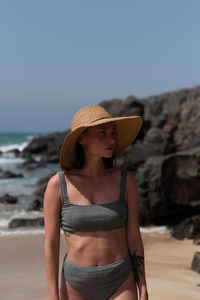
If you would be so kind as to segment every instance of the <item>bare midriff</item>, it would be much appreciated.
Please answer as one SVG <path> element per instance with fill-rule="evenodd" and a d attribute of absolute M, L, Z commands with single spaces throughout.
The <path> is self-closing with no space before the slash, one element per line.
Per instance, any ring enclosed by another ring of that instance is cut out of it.
<path fill-rule="evenodd" d="M 67 242 L 68 250 L 68 254 L 67 256 L 69 261 L 75 264 L 85 266 L 100 266 L 112 263 L 123 258 L 127 255 L 128 251 L 126 235 L 126 227 L 122 227 L 120 228 L 107 230 L 97 231 L 78 232 L 69 235 L 65 234 L 65 238 Z"/>

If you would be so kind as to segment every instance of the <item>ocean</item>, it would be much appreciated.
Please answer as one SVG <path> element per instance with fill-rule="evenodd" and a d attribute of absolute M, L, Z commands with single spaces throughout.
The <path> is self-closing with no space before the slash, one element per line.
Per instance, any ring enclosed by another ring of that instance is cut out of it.
<path fill-rule="evenodd" d="M 46 167 L 41 168 L 37 168 L 33 170 L 28 170 L 22 167 L 22 165 L 25 159 L 20 157 L 16 157 L 13 153 L 8 153 L 7 151 L 14 149 L 21 151 L 28 145 L 33 138 L 44 134 L 42 133 L 0 133 L 0 173 L 7 170 L 17 173 L 22 174 L 24 177 L 12 178 L 6 178 L 0 179 L 0 197 L 7 193 L 11 196 L 15 196 L 19 199 L 17 204 L 4 204 L 0 203 L 0 236 L 9 235 L 30 234 L 34 234 L 40 232 L 44 232 L 44 229 L 24 228 L 12 229 L 12 230 L 8 228 L 8 225 L 11 220 L 15 218 L 28 218 L 44 216 L 42 212 L 32 211 L 27 211 L 27 208 L 30 203 L 32 199 L 38 198 L 32 195 L 32 194 L 35 189 L 37 189 L 37 181 L 42 178 L 52 173 L 57 171 L 59 165 L 55 164 L 47 164 Z M 40 159 L 40 155 L 33 155 L 34 159 L 38 161 Z"/>

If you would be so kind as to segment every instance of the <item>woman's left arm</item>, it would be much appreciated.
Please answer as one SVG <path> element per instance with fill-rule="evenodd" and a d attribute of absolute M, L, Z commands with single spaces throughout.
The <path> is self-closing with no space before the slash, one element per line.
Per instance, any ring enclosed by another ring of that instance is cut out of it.
<path fill-rule="evenodd" d="M 127 172 L 126 190 L 127 212 L 128 216 L 127 227 L 127 235 L 128 249 L 131 256 L 133 271 L 136 283 L 138 287 L 141 300 L 148 300 L 148 296 L 146 280 L 145 275 L 145 270 L 144 251 L 143 244 L 139 228 L 139 220 L 138 216 L 139 210 L 138 206 L 139 196 L 138 190 L 135 178 L 132 172 Z"/>

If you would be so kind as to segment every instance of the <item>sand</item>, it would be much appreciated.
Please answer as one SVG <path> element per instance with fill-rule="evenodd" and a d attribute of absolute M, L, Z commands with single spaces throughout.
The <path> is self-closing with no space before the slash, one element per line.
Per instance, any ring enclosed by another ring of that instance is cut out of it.
<path fill-rule="evenodd" d="M 146 262 L 146 274 L 150 299 L 151 300 L 195 300 L 200 299 L 200 285 L 200 274 L 191 270 L 191 264 L 193 257 L 195 251 L 199 251 L 200 247 L 193 244 L 193 240 L 186 240 L 181 241 L 171 238 L 169 234 L 160 235 L 158 234 L 152 234 L 144 237 L 145 254 Z"/>
<path fill-rule="evenodd" d="M 193 244 L 193 240 L 185 240 L 181 241 L 171 238 L 169 232 L 163 234 L 157 233 L 142 233 L 145 251 L 145 257 L 146 273 L 149 295 L 149 300 L 195 300 L 200 299 L 200 275 L 190 269 L 192 259 L 195 251 L 200 251 L 200 247 Z M 48 293 L 44 265 L 44 256 L 43 251 L 44 235 L 24 235 L 20 236 L 0 237 L 0 300 L 6 300 L 17 299 L 24 300 L 48 300 Z M 60 261 L 62 262 L 66 249 L 65 241 L 62 236 L 61 245 Z"/>

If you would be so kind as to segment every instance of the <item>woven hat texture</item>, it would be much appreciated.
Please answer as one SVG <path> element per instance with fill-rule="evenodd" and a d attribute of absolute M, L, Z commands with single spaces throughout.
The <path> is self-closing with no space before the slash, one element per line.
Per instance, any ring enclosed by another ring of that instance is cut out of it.
<path fill-rule="evenodd" d="M 81 134 L 86 128 L 109 122 L 115 122 L 116 128 L 117 141 L 114 153 L 115 157 L 123 153 L 130 145 L 135 139 L 143 124 L 143 120 L 141 116 L 131 116 L 117 117 L 113 117 L 102 107 L 98 105 L 91 105 L 83 108 L 76 113 L 73 118 L 71 122 L 71 131 L 66 137 L 61 148 L 60 155 L 60 168 L 63 170 L 70 168 L 72 163 L 74 159 L 74 151 L 77 140 Z"/>

